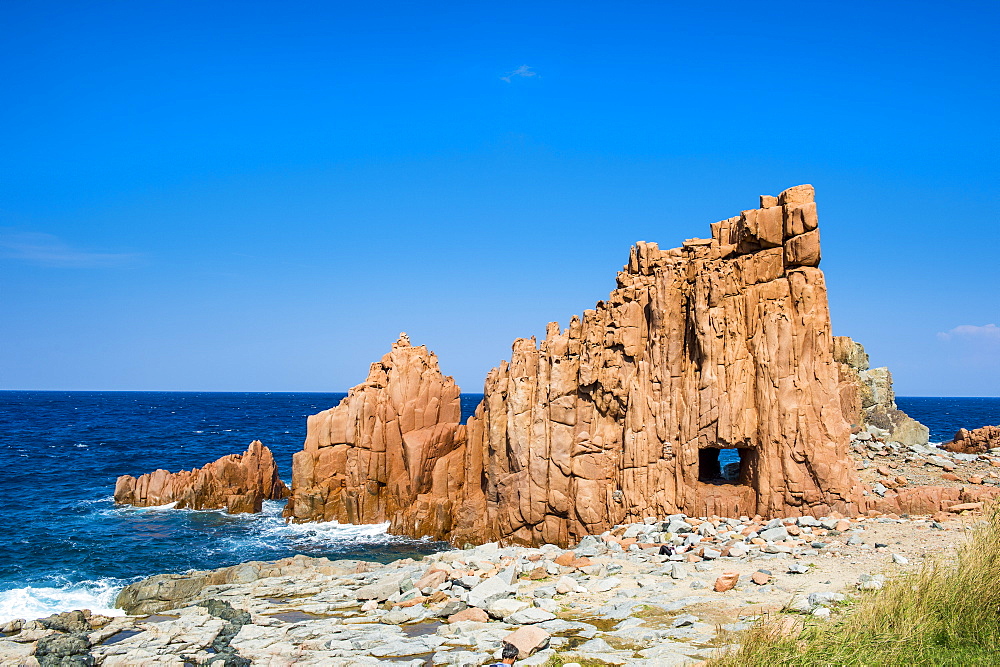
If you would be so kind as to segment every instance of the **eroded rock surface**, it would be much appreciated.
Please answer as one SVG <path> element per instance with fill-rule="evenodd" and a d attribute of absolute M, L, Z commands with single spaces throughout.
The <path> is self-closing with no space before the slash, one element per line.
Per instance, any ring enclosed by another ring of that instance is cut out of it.
<path fill-rule="evenodd" d="M 927 444 L 929 437 L 929 429 L 900 410 L 896 406 L 891 372 L 886 367 L 870 368 L 868 355 L 862 345 L 848 337 L 834 337 L 834 356 L 839 365 L 840 385 L 840 398 L 845 417 L 857 431 L 873 427 L 885 432 L 884 437 L 907 446 Z"/>
<path fill-rule="evenodd" d="M 120 476 L 116 483 L 114 497 L 116 503 L 140 506 L 153 506 L 175 503 L 177 508 L 204 509 L 226 509 L 230 514 L 260 512 L 263 500 L 280 500 L 289 494 L 279 476 L 278 469 L 271 451 L 259 441 L 254 441 L 243 454 L 227 455 L 198 469 L 173 473 L 160 469 L 137 478 L 129 475 Z"/>
<path fill-rule="evenodd" d="M 1000 426 L 989 425 L 973 430 L 959 429 L 951 442 L 945 443 L 942 446 L 949 451 L 968 454 L 980 454 L 996 448 L 1000 448 Z"/>
<path fill-rule="evenodd" d="M 352 388 L 338 406 L 309 417 L 305 447 L 293 457 L 293 493 L 284 514 L 298 521 L 331 520 L 353 523 L 379 523 L 387 521 L 408 526 L 410 534 L 444 535 L 451 530 L 451 499 L 461 496 L 460 486 L 464 481 L 465 426 L 460 424 L 460 391 L 452 378 L 442 375 L 435 355 L 422 346 L 412 347 L 405 332 L 381 360 L 371 365 L 367 381 Z M 429 497 L 449 504 L 424 520 L 417 515 L 418 509 L 426 506 Z"/>
<path fill-rule="evenodd" d="M 635 245 L 611 295 L 563 329 L 551 322 L 545 340 L 518 339 L 510 360 L 489 372 L 484 400 L 466 426 L 459 425 L 458 388 L 441 373 L 432 354 L 403 338 L 338 407 L 310 418 L 306 447 L 294 459 L 293 492 L 286 513 L 296 520 L 391 521 L 391 532 L 448 539 L 456 543 L 566 544 L 624 522 L 681 512 L 697 515 L 857 514 L 866 501 L 847 454 L 850 426 L 839 406 L 839 369 L 834 359 L 825 283 L 820 269 L 819 233 L 812 186 L 802 185 L 761 199 L 760 207 L 711 225 L 710 239 L 691 239 L 671 251 L 643 241 Z M 723 471 L 718 454 L 723 447 L 739 451 L 740 463 Z"/>

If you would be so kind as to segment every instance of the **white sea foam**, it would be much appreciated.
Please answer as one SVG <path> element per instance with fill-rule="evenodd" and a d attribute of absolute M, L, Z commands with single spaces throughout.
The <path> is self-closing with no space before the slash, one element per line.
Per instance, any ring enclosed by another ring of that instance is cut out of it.
<path fill-rule="evenodd" d="M 265 501 L 261 515 L 239 515 L 249 524 L 246 530 L 228 540 L 230 549 L 247 546 L 265 551 L 271 551 L 276 549 L 307 550 L 353 546 L 374 546 L 398 543 L 414 542 L 411 538 L 388 534 L 389 523 L 353 525 L 335 522 L 289 523 L 280 515 L 285 503 L 280 501 Z"/>
<path fill-rule="evenodd" d="M 116 595 L 126 585 L 118 580 L 102 579 L 95 581 L 82 581 L 58 588 L 52 587 L 24 587 L 0 591 L 0 623 L 19 618 L 29 620 L 39 619 L 58 613 L 81 609 L 89 609 L 93 612 L 109 616 L 125 615 L 123 610 L 112 608 Z"/>

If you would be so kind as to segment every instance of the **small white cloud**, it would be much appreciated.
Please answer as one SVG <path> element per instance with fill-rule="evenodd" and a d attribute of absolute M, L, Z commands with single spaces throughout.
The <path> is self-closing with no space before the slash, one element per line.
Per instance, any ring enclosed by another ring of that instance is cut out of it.
<path fill-rule="evenodd" d="M 501 76 L 500 79 L 508 83 L 511 83 L 514 77 L 524 77 L 524 78 L 536 76 L 537 72 L 533 71 L 529 65 L 521 65 L 516 69 Z"/>
<path fill-rule="evenodd" d="M 140 256 L 133 253 L 115 253 L 95 252 L 72 247 L 54 235 L 34 232 L 24 232 L 8 228 L 0 228 L 0 258 L 18 260 L 42 266 L 74 268 L 94 268 L 120 266 L 133 262 Z"/>
<path fill-rule="evenodd" d="M 970 325 L 960 325 L 953 328 L 946 332 L 940 332 L 936 335 L 943 340 L 949 340 L 956 339 L 978 341 L 1000 341 L 1000 328 L 995 324 L 987 324 L 982 326 Z"/>

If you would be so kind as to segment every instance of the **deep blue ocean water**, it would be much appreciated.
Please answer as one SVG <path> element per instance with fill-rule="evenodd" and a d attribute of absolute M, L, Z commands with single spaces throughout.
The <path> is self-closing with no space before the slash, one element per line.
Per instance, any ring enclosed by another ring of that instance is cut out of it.
<path fill-rule="evenodd" d="M 443 544 L 386 535 L 384 526 L 347 526 L 336 524 L 286 525 L 280 516 L 283 502 L 267 503 L 263 515 L 230 516 L 222 512 L 116 507 L 111 496 L 119 474 L 141 474 L 161 467 L 172 471 L 199 467 L 226 454 L 242 452 L 253 439 L 260 439 L 274 452 L 283 478 L 289 482 L 292 454 L 302 449 L 307 415 L 335 406 L 345 394 L 293 393 L 53 392 L 0 391 L 0 536 L 0 622 L 16 617 L 35 618 L 74 608 L 108 609 L 121 586 L 154 573 L 214 568 L 252 560 L 270 560 L 298 554 L 386 561 L 441 549 Z M 898 406 L 930 427 L 932 441 L 948 440 L 958 428 L 1000 423 L 1000 398 L 897 398 Z M 482 395 L 462 395 L 463 418 L 471 414 Z"/>

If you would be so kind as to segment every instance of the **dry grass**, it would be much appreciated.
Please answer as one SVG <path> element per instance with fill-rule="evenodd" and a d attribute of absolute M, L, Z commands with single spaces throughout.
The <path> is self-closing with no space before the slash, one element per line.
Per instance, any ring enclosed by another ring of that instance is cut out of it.
<path fill-rule="evenodd" d="M 713 667 L 865 665 L 873 667 L 886 665 L 952 665 L 959 666 L 1000 665 L 1000 506 L 998 502 L 955 553 L 928 560 L 919 571 L 887 581 L 883 590 L 863 594 L 833 620 L 826 622 L 807 622 L 804 626 L 788 616 L 757 624 L 742 637 L 742 649 L 738 652 L 709 662 Z"/>

